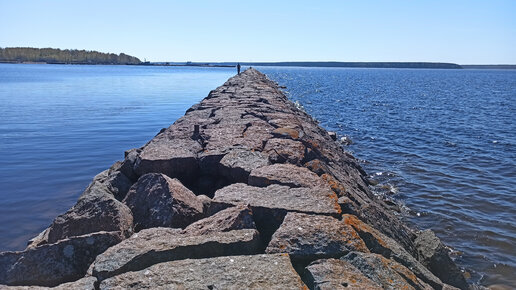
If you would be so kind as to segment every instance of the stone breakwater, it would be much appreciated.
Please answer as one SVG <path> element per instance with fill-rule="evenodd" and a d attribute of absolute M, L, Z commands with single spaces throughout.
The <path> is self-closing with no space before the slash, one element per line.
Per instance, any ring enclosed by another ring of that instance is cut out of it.
<path fill-rule="evenodd" d="M 124 159 L 96 176 L 72 208 L 56 218 L 48 228 L 31 240 L 24 251 L 0 253 L 0 288 L 15 289 L 109 289 L 113 288 L 230 289 L 250 288 L 271 289 L 338 289 L 347 287 L 365 289 L 399 288 L 410 289 L 440 289 L 469 288 L 461 272 L 450 258 L 447 249 L 431 231 L 415 231 L 401 222 L 393 209 L 371 193 L 366 175 L 354 157 L 345 152 L 329 133 L 287 99 L 276 84 L 255 69 L 250 69 L 229 80 L 187 111 L 185 115 L 168 128 L 164 129 L 143 147 L 127 151 Z"/>

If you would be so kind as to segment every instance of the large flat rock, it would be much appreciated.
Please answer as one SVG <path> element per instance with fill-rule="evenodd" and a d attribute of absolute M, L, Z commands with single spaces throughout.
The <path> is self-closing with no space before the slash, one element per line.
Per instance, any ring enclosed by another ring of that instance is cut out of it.
<path fill-rule="evenodd" d="M 223 188 L 215 192 L 213 203 L 224 203 L 233 205 L 240 204 L 248 204 L 253 208 L 263 208 L 328 215 L 338 216 L 340 213 L 340 208 L 337 196 L 328 188 L 294 188 L 274 184 L 266 187 L 256 187 L 238 183 Z"/>
<path fill-rule="evenodd" d="M 53 244 L 48 244 L 33 248 L 28 249 L 22 252 L 5 252 L 0 254 L 0 284 L 13 285 L 25 285 L 54 286 L 79 279 L 85 275 L 89 266 L 94 260 L 97 255 L 103 252 L 108 248 L 118 243 L 123 239 L 119 232 L 100 232 L 87 235 L 65 239 Z"/>
<path fill-rule="evenodd" d="M 252 208 L 254 221 L 264 240 L 269 240 L 272 235 L 279 226 L 287 213 L 291 211 L 335 216 L 339 216 L 341 212 L 337 197 L 331 189 L 318 187 L 314 188 L 292 188 L 275 184 L 265 187 L 258 187 L 250 186 L 245 184 L 237 183 L 223 188 L 217 191 L 210 206 L 212 211 L 217 210 L 220 208 L 242 204 L 248 205 Z"/>
<path fill-rule="evenodd" d="M 188 128 L 181 130 L 168 130 L 158 135 L 145 146 L 135 161 L 134 170 L 138 176 L 150 173 L 162 173 L 174 178 L 179 178 L 183 180 L 190 180 L 190 176 L 194 176 L 198 169 L 197 152 L 202 151 L 202 146 L 197 141 L 190 138 L 187 134 L 193 135 L 193 124 Z"/>
<path fill-rule="evenodd" d="M 253 186 L 264 187 L 273 184 L 277 184 L 292 187 L 323 187 L 328 186 L 319 176 L 308 169 L 304 167 L 301 167 L 290 164 L 272 164 L 274 165 L 265 166 L 257 168 L 251 171 L 248 180 L 248 184 Z"/>
<path fill-rule="evenodd" d="M 191 259 L 161 263 L 137 272 L 130 272 L 107 279 L 100 283 L 100 289 L 282 289 L 306 289 L 306 287 L 292 267 L 288 255 L 252 255 L 250 256 L 230 256 L 205 259 Z"/>
<path fill-rule="evenodd" d="M 214 232 L 204 235 L 184 235 L 179 229 L 161 228 L 153 228 L 144 230 L 123 241 L 123 242 L 110 248 L 96 258 L 89 272 L 101 280 L 122 273 L 129 271 L 137 271 L 161 262 L 191 258 L 203 258 L 220 256 L 252 254 L 258 253 L 260 246 L 258 231 L 250 229 L 225 232 Z"/>
<path fill-rule="evenodd" d="M 274 233 L 270 242 L 266 249 L 266 253 L 287 253 L 296 261 L 302 260 L 307 261 L 312 261 L 319 258 L 330 257 L 338 258 L 352 251 L 370 252 L 364 242 L 351 226 L 331 216 L 313 215 L 289 212 L 278 230 Z"/>

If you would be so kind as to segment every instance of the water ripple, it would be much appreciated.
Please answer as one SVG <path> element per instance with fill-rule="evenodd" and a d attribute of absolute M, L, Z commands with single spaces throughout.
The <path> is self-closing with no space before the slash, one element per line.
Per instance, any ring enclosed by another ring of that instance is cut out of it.
<path fill-rule="evenodd" d="M 351 137 L 354 143 L 345 149 L 351 151 L 360 159 L 368 160 L 364 164 L 367 171 L 380 182 L 378 191 L 392 186 L 400 190 L 396 195 L 408 208 L 406 219 L 421 228 L 431 228 L 449 245 L 460 253 L 455 260 L 472 275 L 471 281 L 485 285 L 502 284 L 516 287 L 516 190 L 516 70 L 421 70 L 399 69 L 346 69 L 266 68 L 265 72 L 279 83 L 288 87 L 290 98 L 299 102 L 328 129 Z M 375 175 L 374 172 L 395 172 L 395 176 Z"/>

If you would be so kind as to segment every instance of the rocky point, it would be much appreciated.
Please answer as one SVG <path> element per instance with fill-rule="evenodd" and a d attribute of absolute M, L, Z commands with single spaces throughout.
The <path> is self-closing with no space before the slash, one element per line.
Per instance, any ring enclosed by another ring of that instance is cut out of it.
<path fill-rule="evenodd" d="M 247 288 L 266 289 L 440 289 L 469 288 L 461 272 L 450 258 L 447 249 L 431 231 L 420 232 L 405 225 L 392 211 L 392 205 L 387 205 L 372 194 L 366 174 L 355 158 L 343 150 L 336 137 L 319 126 L 313 118 L 290 102 L 277 85 L 255 69 L 248 69 L 209 93 L 205 99 L 193 106 L 169 128 L 163 129 L 143 147 L 129 150 L 125 154 L 125 158 L 96 176 L 72 208 L 56 218 L 48 228 L 31 240 L 24 251 L 0 253 L 0 288 L 5 289 L 120 289 L 243 289 Z"/>

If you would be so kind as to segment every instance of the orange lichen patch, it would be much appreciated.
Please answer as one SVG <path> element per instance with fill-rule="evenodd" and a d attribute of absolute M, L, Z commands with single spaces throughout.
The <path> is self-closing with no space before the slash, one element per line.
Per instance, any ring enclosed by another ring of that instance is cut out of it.
<path fill-rule="evenodd" d="M 398 289 L 415 289 L 409 285 L 407 279 L 411 280 L 412 284 L 416 285 L 420 284 L 415 274 L 408 269 L 404 266 L 386 258 L 382 256 L 379 256 L 381 262 L 385 268 L 389 268 L 393 270 L 401 276 L 405 281 L 402 280 L 396 281 L 388 277 L 385 281 L 389 284 L 383 286 L 389 286 L 394 287 Z"/>
<path fill-rule="evenodd" d="M 292 139 L 298 139 L 300 134 L 299 133 L 296 129 L 285 127 L 281 127 L 283 128 L 278 128 L 272 131 L 273 134 L 288 137 Z"/>
<path fill-rule="evenodd" d="M 405 267 L 397 263 L 391 262 L 393 261 L 388 260 L 388 266 L 389 266 L 397 272 L 403 275 L 405 277 L 403 278 L 409 279 L 416 284 L 418 283 L 417 278 L 415 274 Z"/>
<path fill-rule="evenodd" d="M 330 187 L 339 197 L 344 195 L 346 192 L 346 188 L 332 176 L 328 174 L 324 173 L 326 174 L 322 174 L 321 177 L 325 182 L 329 184 Z"/>
<path fill-rule="evenodd" d="M 351 226 L 356 229 L 362 229 L 363 226 L 365 226 L 365 224 L 355 216 L 353 215 L 352 215 L 347 214 L 343 215 L 343 222 Z"/>
<path fill-rule="evenodd" d="M 363 222 L 355 216 L 354 215 L 344 214 L 343 217 L 343 222 L 351 226 L 358 232 L 365 232 L 371 234 L 379 244 L 383 247 L 388 248 L 386 242 L 381 239 L 377 231 L 368 225 Z"/>
<path fill-rule="evenodd" d="M 286 245 L 283 245 L 283 244 L 279 246 L 279 249 L 283 250 L 286 249 Z"/>
<path fill-rule="evenodd" d="M 341 232 L 342 235 L 347 238 L 346 243 L 351 246 L 357 251 L 368 253 L 370 252 L 365 243 L 352 227 L 350 227 L 345 231 Z"/>
<path fill-rule="evenodd" d="M 337 212 L 338 215 L 342 214 L 342 210 L 338 202 L 338 199 L 337 195 L 333 192 L 330 194 L 328 194 L 328 197 L 333 200 L 334 203 L 334 207 Z"/>
<path fill-rule="evenodd" d="M 359 246 L 357 248 L 359 251 L 364 252 L 370 252 L 369 250 L 362 239 L 360 237 L 356 231 L 352 231 L 351 234 L 355 240 L 360 241 Z"/>
<path fill-rule="evenodd" d="M 390 268 L 390 263 L 388 262 L 391 262 L 384 257 L 379 255 L 380 260 L 384 267 L 389 268 Z"/>

